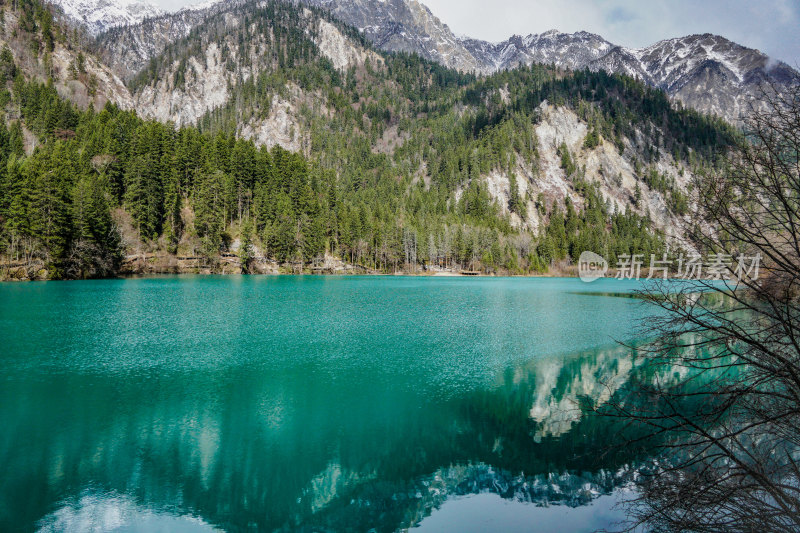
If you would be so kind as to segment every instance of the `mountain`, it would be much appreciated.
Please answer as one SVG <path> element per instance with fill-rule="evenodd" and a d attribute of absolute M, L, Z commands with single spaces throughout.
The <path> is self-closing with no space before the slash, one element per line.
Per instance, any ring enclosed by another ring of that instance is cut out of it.
<path fill-rule="evenodd" d="M 91 35 L 96 35 L 113 27 L 137 24 L 149 18 L 156 17 L 165 13 L 153 3 L 146 0 L 53 0 L 53 4 L 60 8 L 68 18 L 84 26 Z"/>
<path fill-rule="evenodd" d="M 320 7 L 329 11 L 345 23 L 358 29 L 364 36 L 381 49 L 391 52 L 418 53 L 425 58 L 451 68 L 465 72 L 487 72 L 485 66 L 476 60 L 460 40 L 452 34 L 448 26 L 433 15 L 425 5 L 415 0 L 386 0 L 377 2 L 369 0 L 302 0 L 305 4 Z"/>
<path fill-rule="evenodd" d="M 759 51 L 744 47 L 719 36 L 704 34 L 662 41 L 644 49 L 629 51 L 639 62 L 646 74 L 640 77 L 648 84 L 662 89 L 685 104 L 701 111 L 715 114 L 734 121 L 747 114 L 750 105 L 759 101 L 763 83 L 774 84 L 778 88 L 798 83 L 798 72 L 784 63 L 775 61 Z M 612 68 L 611 57 L 607 56 L 590 68 Z"/>
<path fill-rule="evenodd" d="M 462 39 L 466 49 L 477 59 L 482 71 L 490 72 L 533 63 L 553 64 L 559 67 L 574 70 L 581 69 L 602 57 L 615 47 L 600 36 L 584 32 L 573 34 L 564 34 L 554 30 L 539 35 L 530 35 L 524 38 L 516 35 L 501 43 L 493 43 L 467 38 Z"/>
<path fill-rule="evenodd" d="M 546 223 L 540 205 L 571 198 L 578 206 L 587 202 L 569 176 L 579 170 L 599 184 L 601 197 L 621 209 L 651 216 L 659 229 L 669 230 L 678 225 L 673 210 L 692 174 L 681 170 L 680 155 L 703 149 L 686 129 L 696 116 L 677 118 L 674 130 L 662 132 L 671 141 L 655 141 L 649 121 L 659 119 L 654 115 L 643 116 L 621 81 L 598 73 L 583 81 L 583 74 L 557 81 L 564 73 L 541 67 L 505 71 L 480 79 L 415 59 L 399 50 L 391 55 L 377 53 L 359 30 L 338 22 L 327 10 L 304 8 L 287 13 L 268 2 L 269 10 L 245 3 L 205 20 L 157 56 L 129 83 L 137 109 L 143 116 L 184 126 L 197 124 L 205 131 L 232 133 L 260 144 L 299 151 L 345 180 L 363 184 L 364 176 L 404 174 L 430 191 L 439 180 L 453 203 L 465 198 L 471 183 L 485 183 L 487 194 L 518 228 L 535 231 Z M 660 93 L 653 91 L 654 106 L 667 111 L 671 107 Z M 580 107 L 573 101 L 572 91 L 579 90 L 591 107 Z M 636 186 L 645 189 L 643 202 L 635 204 Z M 492 148 L 494 134 L 507 140 Z M 624 119 L 641 126 L 625 127 Z M 647 143 L 661 147 L 653 153 Z M 519 147 L 510 152 L 505 143 Z M 657 180 L 646 177 L 656 171 Z"/>
<path fill-rule="evenodd" d="M 180 10 L 174 13 L 168 13 L 144 20 L 135 25 L 122 25 L 109 29 L 97 36 L 95 50 L 99 56 L 125 80 L 129 80 L 147 66 L 149 61 L 160 54 L 171 44 L 188 35 L 192 29 L 200 25 L 207 19 L 217 17 L 250 0 L 238 0 L 214 1 L 210 2 L 198 4 Z"/>
<path fill-rule="evenodd" d="M 540 35 L 516 36 L 502 43 L 491 45 L 477 41 L 465 41 L 469 50 L 485 64 L 492 62 L 498 70 L 538 62 L 573 70 L 587 68 L 594 71 L 601 70 L 628 75 L 663 90 L 685 105 L 706 113 L 715 114 L 736 123 L 749 112 L 750 105 L 759 101 L 762 82 L 772 83 L 779 87 L 798 82 L 798 73 L 784 63 L 775 62 L 761 52 L 744 47 L 719 36 L 708 34 L 665 40 L 643 49 L 630 49 L 615 45 L 596 35 L 584 32 L 565 34 L 553 30 Z"/>
<path fill-rule="evenodd" d="M 573 70 L 586 68 L 630 75 L 665 91 L 678 101 L 702 112 L 712 113 L 731 121 L 738 121 L 758 99 L 761 82 L 772 82 L 779 86 L 797 82 L 798 73 L 784 63 L 772 60 L 761 52 L 741 46 L 722 37 L 709 34 L 666 40 L 642 49 L 625 48 L 609 42 L 600 36 L 585 32 L 570 34 L 552 30 L 539 35 L 513 36 L 504 42 L 492 43 L 466 37 L 458 37 L 423 5 L 415 0 L 308 0 L 308 2 L 328 9 L 342 20 L 360 29 L 368 39 L 383 49 L 391 51 L 399 50 L 418 53 L 426 58 L 465 72 L 473 71 L 486 74 L 533 63 L 551 64 Z"/>
<path fill-rule="evenodd" d="M 367 38 L 382 50 L 393 52 L 412 52 L 451 68 L 466 72 L 489 72 L 470 53 L 461 41 L 452 34 L 447 26 L 434 16 L 425 5 L 413 0 L 385 0 L 378 2 L 366 0 L 290 0 L 290 1 L 328 10 L 340 20 L 358 29 Z M 99 36 L 99 45 L 105 59 L 125 76 L 130 77 L 143 68 L 149 59 L 159 54 L 171 43 L 189 34 L 190 30 L 210 17 L 217 16 L 248 2 L 244 0 L 212 1 L 208 4 L 147 20 L 135 25 L 121 25 L 113 30 Z M 52 0 L 59 3 L 69 0 Z"/>
<path fill-rule="evenodd" d="M 476 77 L 405 52 L 387 53 L 376 48 L 359 30 L 342 22 L 324 8 L 274 1 L 225 4 L 111 30 L 100 37 L 100 57 L 87 48 L 79 32 L 68 31 L 34 0 L 25 0 L 20 9 L 2 5 L 5 35 L 0 58 L 0 274 L 16 277 L 86 277 L 128 272 L 209 272 L 334 270 L 377 272 L 466 269 L 510 273 L 538 272 L 574 261 L 583 249 L 605 250 L 612 264 L 623 253 L 662 254 L 689 209 L 690 182 L 713 164 L 737 136 L 725 122 L 673 106 L 664 92 L 604 71 L 570 71 L 538 64 Z M 112 34 L 145 43 L 144 28 L 159 20 L 182 21 L 185 36 L 168 44 L 122 86 L 103 62 Z"/>
<path fill-rule="evenodd" d="M 561 68 L 575 70 L 586 68 L 630 75 L 665 91 L 674 99 L 701 112 L 712 113 L 732 122 L 738 122 L 758 100 L 763 81 L 779 87 L 797 81 L 798 73 L 784 63 L 774 61 L 761 52 L 741 46 L 722 37 L 708 34 L 666 40 L 642 49 L 624 48 L 588 32 L 564 33 L 553 30 L 538 35 L 514 36 L 498 44 L 456 35 L 423 4 L 415 0 L 299 0 L 304 4 L 326 10 L 345 23 L 356 28 L 374 45 L 385 51 L 413 53 L 458 71 L 488 74 L 534 63 L 551 64 Z M 125 79 L 130 79 L 171 43 L 184 36 L 209 17 L 220 16 L 246 1 L 217 2 L 117 28 L 99 36 L 99 47 L 102 57 Z"/>

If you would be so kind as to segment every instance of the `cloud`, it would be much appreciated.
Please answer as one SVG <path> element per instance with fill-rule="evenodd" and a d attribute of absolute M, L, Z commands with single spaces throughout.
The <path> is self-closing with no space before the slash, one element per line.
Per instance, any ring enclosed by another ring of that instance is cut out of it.
<path fill-rule="evenodd" d="M 615 7 L 609 11 L 606 17 L 607 22 L 611 24 L 630 23 L 638 19 L 637 14 L 624 7 Z"/>

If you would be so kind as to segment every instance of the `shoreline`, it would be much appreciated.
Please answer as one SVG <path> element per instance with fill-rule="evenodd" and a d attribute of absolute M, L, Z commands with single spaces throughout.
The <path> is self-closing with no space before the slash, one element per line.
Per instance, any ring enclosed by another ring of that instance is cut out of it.
<path fill-rule="evenodd" d="M 300 269 L 290 266 L 271 264 L 261 264 L 247 270 L 229 265 L 218 267 L 194 267 L 184 268 L 172 266 L 164 268 L 154 265 L 149 265 L 145 268 L 122 268 L 116 275 L 77 277 L 53 277 L 47 269 L 42 268 L 29 270 L 18 266 L 10 269 L 0 264 L 0 282 L 67 281 L 114 279 L 131 279 L 170 276 L 192 275 L 198 276 L 359 276 L 394 277 L 451 278 L 578 278 L 577 268 L 555 268 L 545 273 L 513 273 L 504 271 L 494 272 L 451 270 L 429 270 L 384 272 L 349 265 L 338 268 L 304 268 Z"/>
<path fill-rule="evenodd" d="M 484 278 L 581 279 L 577 266 L 558 263 L 547 272 L 514 273 L 505 270 L 491 271 L 434 268 L 427 270 L 422 265 L 415 271 L 400 270 L 396 272 L 384 272 L 357 265 L 352 265 L 327 255 L 324 265 L 316 266 L 312 265 L 284 264 L 262 260 L 255 260 L 247 270 L 243 268 L 238 257 L 231 255 L 219 256 L 212 265 L 202 264 L 200 257 L 183 258 L 172 255 L 153 255 L 128 256 L 116 274 L 107 276 L 55 277 L 41 262 L 27 265 L 0 263 L 0 283 L 10 283 L 46 281 L 117 280 L 164 277 L 169 276 L 248 276 L 355 276 L 441 278 Z M 610 269 L 602 279 L 616 279 L 616 270 Z M 680 278 L 669 276 L 669 280 L 679 280 Z M 645 276 L 638 280 L 648 280 Z"/>
<path fill-rule="evenodd" d="M 6 282 L 96 279 L 121 279 L 171 275 L 295 275 L 328 276 L 354 275 L 363 276 L 448 277 L 452 278 L 483 277 L 531 277 L 535 278 L 578 277 L 577 266 L 557 263 L 547 273 L 533 272 L 510 272 L 504 269 L 480 269 L 429 267 L 419 265 L 414 269 L 402 269 L 395 272 L 387 272 L 349 263 L 328 254 L 322 259 L 309 263 L 278 263 L 265 258 L 252 260 L 246 268 L 236 254 L 225 254 L 209 259 L 193 255 L 185 256 L 155 252 L 126 255 L 114 274 L 97 276 L 88 271 L 82 275 L 60 276 L 41 261 L 26 263 L 0 263 L 0 281 Z"/>
<path fill-rule="evenodd" d="M 114 276 L 87 278 L 64 278 L 60 279 L 38 278 L 17 278 L 0 276 L 0 283 L 64 282 L 87 281 L 150 279 L 188 276 L 199 277 L 282 277 L 376 277 L 399 278 L 477 279 L 581 279 L 576 273 L 562 272 L 555 272 L 531 274 L 496 273 L 464 274 L 457 272 L 427 272 L 413 273 L 405 272 L 391 273 L 369 272 L 339 272 L 331 273 L 309 272 L 217 272 L 179 271 L 177 272 L 160 272 L 126 273 Z M 585 282 L 587 286 L 602 280 L 622 281 L 648 281 L 647 277 L 619 279 L 612 275 L 608 275 L 591 282 Z M 689 281 L 682 278 L 670 277 L 668 281 Z M 713 281 L 702 279 L 701 281 Z"/>
<path fill-rule="evenodd" d="M 415 273 L 343 272 L 329 273 L 307 272 L 212 272 L 178 271 L 169 272 L 127 273 L 113 276 L 80 278 L 65 278 L 57 279 L 45 277 L 14 277 L 0 275 L 0 283 L 17 283 L 54 281 L 59 282 L 140 279 L 183 276 L 216 277 L 250 276 L 255 277 L 374 277 L 441 278 L 477 279 L 482 278 L 508 278 L 553 279 L 557 278 L 578 279 L 578 275 L 568 275 L 564 273 L 526 274 L 495 273 L 491 274 L 464 274 L 453 272 Z"/>

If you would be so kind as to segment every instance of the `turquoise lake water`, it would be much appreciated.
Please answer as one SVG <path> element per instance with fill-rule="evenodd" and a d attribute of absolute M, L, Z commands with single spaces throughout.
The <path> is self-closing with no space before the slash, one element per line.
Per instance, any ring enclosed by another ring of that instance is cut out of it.
<path fill-rule="evenodd" d="M 0 284 L 0 531 L 394 531 L 419 526 L 421 531 L 592 531 L 623 518 L 614 506 L 637 458 L 596 452 L 616 439 L 613 424 L 581 413 L 577 401 L 585 396 L 601 404 L 628 382 L 639 364 L 630 351 L 615 342 L 635 340 L 639 320 L 651 311 L 640 300 L 624 296 L 640 286 L 635 282 L 602 280 L 590 285 L 571 279 L 335 277 L 179 277 L 58 283 Z"/>

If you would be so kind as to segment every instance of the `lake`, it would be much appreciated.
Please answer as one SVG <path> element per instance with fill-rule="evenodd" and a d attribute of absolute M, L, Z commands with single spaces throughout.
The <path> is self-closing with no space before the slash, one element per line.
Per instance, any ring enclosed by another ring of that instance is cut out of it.
<path fill-rule="evenodd" d="M 632 378 L 641 362 L 615 341 L 635 341 L 637 322 L 650 311 L 640 300 L 626 296 L 641 285 L 633 281 L 553 279 L 348 277 L 176 277 L 55 283 L 0 284 L 0 531 L 392 531 L 418 527 L 420 531 L 593 531 L 625 518 L 614 504 L 625 496 L 641 453 L 599 453 L 619 438 L 615 424 L 581 412 L 580 398 L 604 404 Z"/>

